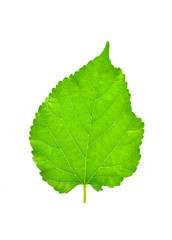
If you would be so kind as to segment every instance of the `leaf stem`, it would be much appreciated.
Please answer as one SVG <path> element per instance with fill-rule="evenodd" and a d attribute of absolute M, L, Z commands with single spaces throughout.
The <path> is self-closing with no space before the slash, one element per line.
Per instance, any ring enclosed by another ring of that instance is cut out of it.
<path fill-rule="evenodd" d="M 86 184 L 83 184 L 83 203 L 86 203 Z"/>

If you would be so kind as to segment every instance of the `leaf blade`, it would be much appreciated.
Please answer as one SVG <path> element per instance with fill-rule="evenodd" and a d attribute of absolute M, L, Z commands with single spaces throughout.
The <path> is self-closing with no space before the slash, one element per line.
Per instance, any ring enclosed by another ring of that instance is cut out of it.
<path fill-rule="evenodd" d="M 144 123 L 132 112 L 129 92 L 125 80 L 125 76 L 120 69 L 114 67 L 109 58 L 109 41 L 101 54 L 78 71 L 66 78 L 55 87 L 49 95 L 39 109 L 30 132 L 30 139 L 33 152 L 34 160 L 41 171 L 41 175 L 45 181 L 61 193 L 67 193 L 79 184 L 89 184 L 97 191 L 102 190 L 102 186 L 114 187 L 120 185 L 124 178 L 130 176 L 135 172 L 141 156 L 139 148 L 142 141 L 144 130 Z"/>

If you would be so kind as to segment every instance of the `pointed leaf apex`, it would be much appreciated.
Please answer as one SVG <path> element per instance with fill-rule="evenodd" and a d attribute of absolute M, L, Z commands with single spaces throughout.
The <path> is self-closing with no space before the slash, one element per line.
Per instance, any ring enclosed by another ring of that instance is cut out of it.
<path fill-rule="evenodd" d="M 101 56 L 105 57 L 109 59 L 109 50 L 110 46 L 109 41 L 107 41 L 104 49 L 102 53 L 101 52 Z"/>

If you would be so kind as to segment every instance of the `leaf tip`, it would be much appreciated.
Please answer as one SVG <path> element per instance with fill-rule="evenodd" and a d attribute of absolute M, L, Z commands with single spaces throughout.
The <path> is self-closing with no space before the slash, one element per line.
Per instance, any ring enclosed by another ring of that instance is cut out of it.
<path fill-rule="evenodd" d="M 109 52 L 110 46 L 109 41 L 107 41 L 104 49 L 102 53 L 101 52 L 101 56 L 105 57 L 109 59 Z"/>

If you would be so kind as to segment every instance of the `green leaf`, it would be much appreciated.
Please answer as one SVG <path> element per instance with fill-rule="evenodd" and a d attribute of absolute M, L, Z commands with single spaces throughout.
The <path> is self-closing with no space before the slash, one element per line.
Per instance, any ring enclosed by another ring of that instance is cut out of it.
<path fill-rule="evenodd" d="M 120 69 L 113 66 L 109 58 L 109 42 L 107 42 L 105 48 L 101 54 L 78 71 L 58 83 L 39 108 L 31 128 L 30 136 L 30 140 L 32 148 L 33 159 L 36 163 L 37 167 L 41 170 L 40 174 L 45 181 L 60 193 L 67 193 L 81 183 L 84 187 L 84 203 L 86 200 L 86 185 L 89 184 L 97 191 L 102 190 L 102 186 L 107 186 L 111 188 L 120 185 L 124 178 L 130 176 L 135 172 L 141 156 L 139 147 L 143 137 L 144 129 L 143 131 L 144 124 L 132 111 L 130 101 L 130 95 L 125 80 L 125 76 Z"/>

